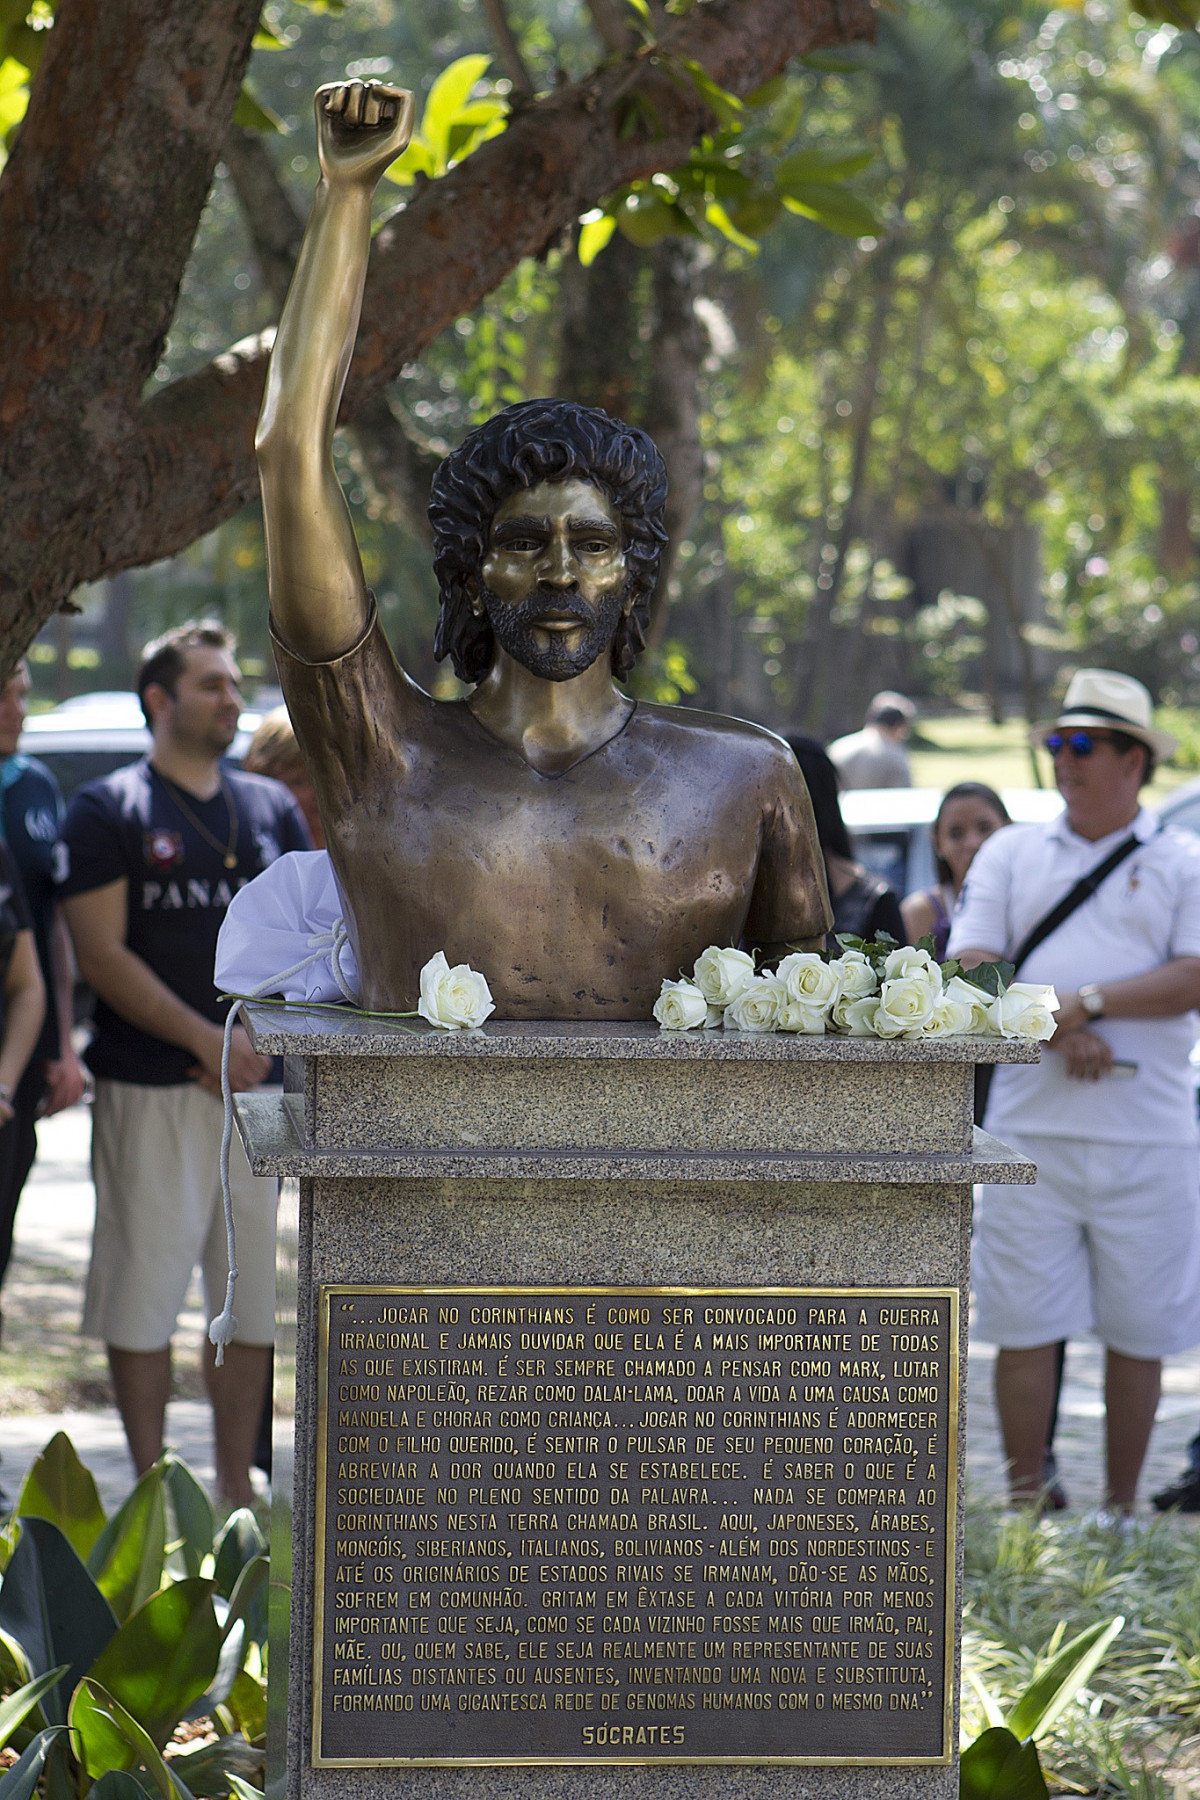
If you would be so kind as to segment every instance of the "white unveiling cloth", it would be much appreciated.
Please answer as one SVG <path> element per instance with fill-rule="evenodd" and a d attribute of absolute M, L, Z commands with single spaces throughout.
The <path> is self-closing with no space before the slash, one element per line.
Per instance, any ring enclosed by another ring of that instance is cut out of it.
<path fill-rule="evenodd" d="M 1096 842 L 1071 831 L 1065 812 L 1051 823 L 1007 826 L 985 841 L 972 863 L 953 918 L 948 954 L 974 948 L 1010 955 L 1043 916 L 1133 831 L 1141 844 L 1027 959 L 1018 970 L 1019 980 L 1052 984 L 1062 997 L 1091 982 L 1099 985 L 1143 974 L 1178 956 L 1200 956 L 1200 842 L 1191 834 L 1160 828 L 1154 814 L 1142 806 L 1132 824 Z M 1003 1138 L 1007 1132 L 1076 1138 L 1090 1142 L 1190 1145 L 1197 1141 L 1196 1101 L 1188 1061 L 1198 1024 L 1195 1012 L 1168 1017 L 1103 1019 L 1091 1027 L 1108 1041 L 1116 1060 L 1137 1065 L 1132 1079 L 1113 1074 L 1094 1082 L 1068 1077 L 1063 1056 L 1047 1049 L 1037 1066 L 997 1066 L 991 1090 L 985 1128 Z"/>
<path fill-rule="evenodd" d="M 321 851 L 288 851 L 235 894 L 218 935 L 214 977 L 220 992 L 247 995 L 260 990 L 295 1001 L 338 1002 L 346 999 L 330 963 L 336 940 L 340 938 L 339 967 L 349 989 L 358 994 L 358 973 L 354 950 L 339 931 L 344 919 L 344 905 L 328 853 Z M 262 984 L 315 954 L 315 959 L 269 988 Z"/>

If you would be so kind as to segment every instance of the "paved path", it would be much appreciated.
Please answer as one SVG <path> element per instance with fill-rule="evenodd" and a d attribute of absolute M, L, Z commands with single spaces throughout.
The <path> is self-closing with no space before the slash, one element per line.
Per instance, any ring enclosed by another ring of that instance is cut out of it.
<path fill-rule="evenodd" d="M 41 1126 L 39 1159 L 18 1218 L 16 1255 L 4 1293 L 4 1340 L 11 1345 L 24 1333 L 52 1332 L 68 1344 L 77 1317 L 91 1233 L 92 1200 L 87 1171 L 88 1114 L 79 1107 Z M 0 1347 L 0 1479 L 12 1494 L 29 1462 L 58 1429 L 66 1430 L 95 1474 L 107 1505 L 127 1493 L 132 1478 L 119 1423 L 111 1405 L 59 1415 L 30 1413 L 12 1408 L 5 1391 L 5 1351 Z M 1100 1494 L 1102 1408 L 1100 1348 L 1093 1340 L 1071 1344 L 1061 1411 L 1059 1451 L 1064 1480 L 1073 1501 L 1082 1506 L 1097 1504 Z M 1200 1426 L 1200 1354 L 1199 1350 L 1171 1360 L 1143 1484 L 1145 1494 L 1164 1484 L 1183 1466 L 1185 1442 Z M 970 1358 L 968 1464 L 971 1481 L 989 1491 L 1001 1491 L 1001 1454 L 991 1396 L 991 1347 L 973 1344 Z M 178 1399 L 169 1408 L 168 1439 L 208 1483 L 214 1480 L 207 1406 L 200 1399 Z M 206 1325 L 198 1286 L 190 1296 L 177 1341 L 179 1366 L 195 1364 Z"/>

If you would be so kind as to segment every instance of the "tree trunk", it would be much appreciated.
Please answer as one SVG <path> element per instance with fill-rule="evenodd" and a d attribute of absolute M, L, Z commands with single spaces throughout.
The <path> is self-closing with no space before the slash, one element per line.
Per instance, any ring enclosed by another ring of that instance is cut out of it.
<path fill-rule="evenodd" d="M 0 317 L 4 322 L 0 394 L 0 483 L 5 495 L 5 528 L 0 547 L 0 675 L 79 582 L 175 553 L 230 516 L 257 491 L 252 439 L 269 348 L 265 338 L 236 346 L 198 373 L 144 394 L 173 312 L 182 271 L 241 83 L 260 0 L 61 0 L 27 113 L 0 183 Z M 637 55 L 563 87 L 515 115 L 508 130 L 442 179 L 425 185 L 376 237 L 343 418 L 352 418 L 452 320 L 476 305 L 524 256 L 543 252 L 580 214 L 622 182 L 680 163 L 710 119 L 695 90 L 664 73 L 653 55 Z M 871 35 L 871 0 L 713 0 L 667 23 L 660 49 L 698 62 L 724 87 L 743 96 L 808 49 Z M 624 106 L 636 86 L 655 111 L 657 135 L 624 134 Z"/>
<path fill-rule="evenodd" d="M 703 493 L 703 450 L 700 432 L 700 372 L 708 346 L 707 335 L 695 311 L 697 292 L 695 248 L 689 241 L 667 238 L 653 249 L 653 328 L 651 342 L 650 383 L 643 423 L 660 448 L 667 466 L 670 483 L 665 518 L 669 541 L 652 606 L 646 646 L 654 650 L 664 642 L 670 619 L 670 583 L 681 544 L 699 508 Z"/>

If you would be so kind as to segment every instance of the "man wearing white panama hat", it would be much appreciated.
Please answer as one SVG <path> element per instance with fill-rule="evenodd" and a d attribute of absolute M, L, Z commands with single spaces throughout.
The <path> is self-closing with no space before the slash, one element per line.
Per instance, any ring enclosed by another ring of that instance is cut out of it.
<path fill-rule="evenodd" d="M 1161 828 L 1138 793 L 1176 741 L 1153 726 L 1150 695 L 1140 682 L 1115 671 L 1084 669 L 1072 676 L 1059 717 L 1033 734 L 1051 753 L 1066 812 L 1049 824 L 1004 827 L 981 847 L 959 900 L 948 949 L 969 966 L 985 958 L 1019 960 L 1021 979 L 1054 984 L 1061 1000 L 1057 1032 L 1039 1066 L 998 1068 L 986 1115 L 986 1127 L 1036 1160 L 1039 1173 L 1033 1188 L 982 1188 L 975 1237 L 977 1331 L 998 1345 L 996 1389 L 1014 1502 L 1035 1503 L 1040 1497 L 1047 1428 L 1054 1401 L 1059 1341 L 1093 1328 L 1106 1345 L 1107 1504 L 1121 1514 L 1131 1511 L 1158 1400 L 1162 1357 L 1200 1342 L 1200 1172 L 1196 1110 L 1188 1066 L 1200 997 L 1200 842 Z"/>

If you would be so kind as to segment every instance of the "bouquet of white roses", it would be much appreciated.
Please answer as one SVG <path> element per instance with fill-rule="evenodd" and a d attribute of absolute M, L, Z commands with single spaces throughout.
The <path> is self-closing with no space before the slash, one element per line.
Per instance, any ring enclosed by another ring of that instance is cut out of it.
<path fill-rule="evenodd" d="M 906 948 L 881 932 L 873 942 L 839 936 L 840 955 L 796 951 L 783 958 L 774 971 L 757 971 L 753 956 L 741 950 L 711 946 L 697 959 L 690 978 L 665 980 L 653 1014 L 662 1029 L 678 1031 L 719 1026 L 755 1034 L 783 1032 L 908 1039 L 951 1036 L 996 1035 L 1045 1041 L 1053 1035 L 1058 1001 L 1052 987 L 1014 981 L 1011 963 L 986 963 L 966 972 L 957 961 L 936 962 L 929 942 Z"/>

